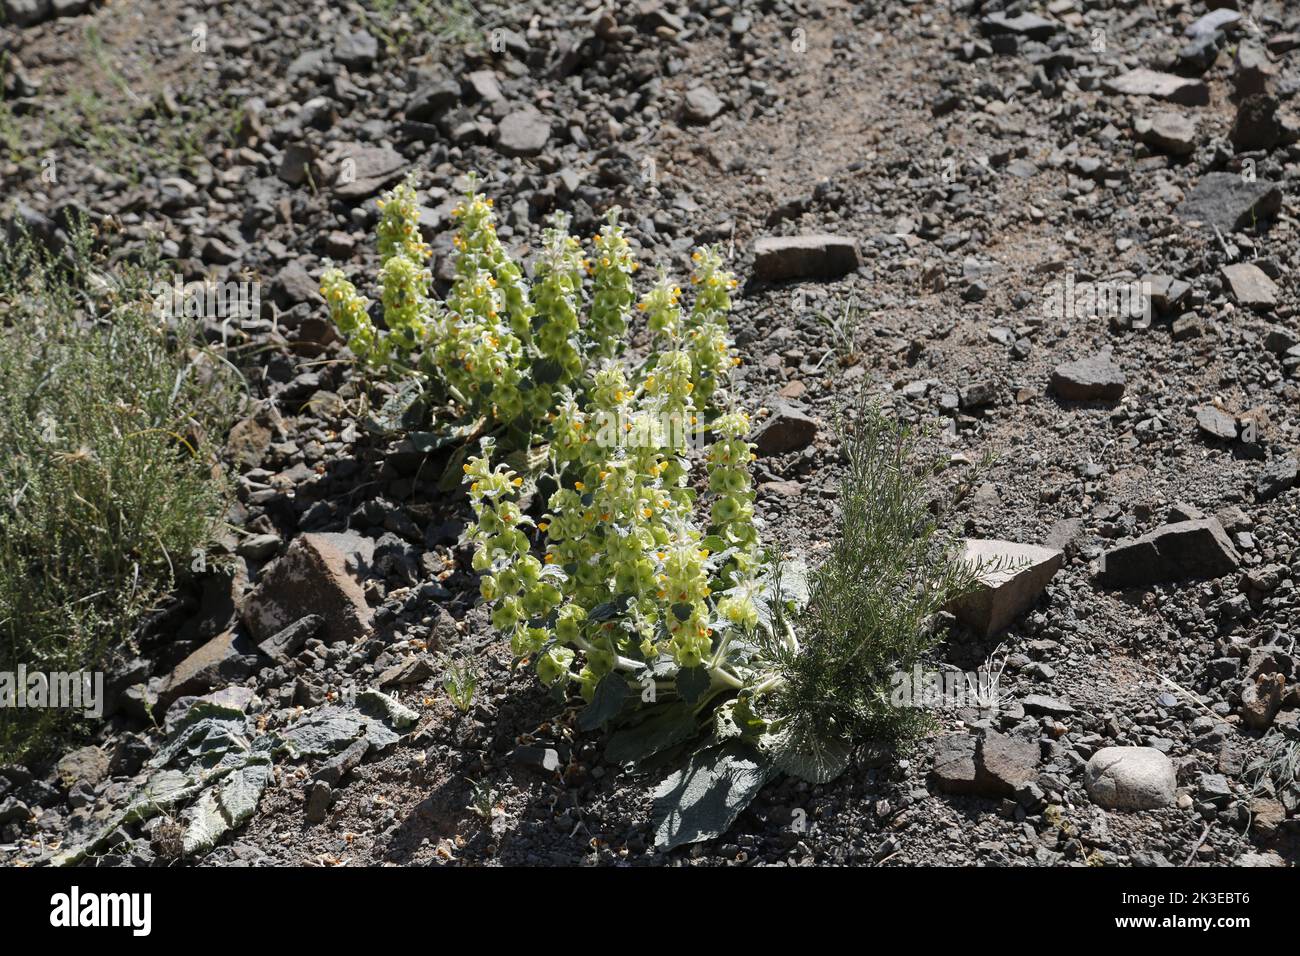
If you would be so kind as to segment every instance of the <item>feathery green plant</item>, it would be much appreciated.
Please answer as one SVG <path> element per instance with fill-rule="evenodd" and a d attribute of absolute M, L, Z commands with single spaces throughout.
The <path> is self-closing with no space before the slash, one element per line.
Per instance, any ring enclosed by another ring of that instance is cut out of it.
<path fill-rule="evenodd" d="M 195 550 L 209 547 L 227 499 L 227 484 L 215 475 L 214 442 L 223 436 L 236 394 L 226 367 L 183 320 L 172 325 L 158 321 L 149 292 L 160 270 L 156 259 L 107 267 L 89 229 L 74 229 L 70 246 L 57 257 L 24 237 L 0 249 L 0 670 L 63 672 L 102 667 L 108 650 L 128 642 L 143 613 L 188 569 Z M 16 755 L 55 744 L 55 735 L 74 728 L 78 717 L 65 711 L 0 708 L 0 754 Z"/>

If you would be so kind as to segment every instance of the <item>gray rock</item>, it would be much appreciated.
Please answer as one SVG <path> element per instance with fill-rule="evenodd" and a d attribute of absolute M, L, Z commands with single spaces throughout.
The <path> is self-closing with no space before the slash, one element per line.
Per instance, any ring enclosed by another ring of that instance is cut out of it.
<path fill-rule="evenodd" d="M 1027 714 L 1038 716 L 1045 716 L 1060 719 L 1071 716 L 1076 713 L 1076 709 L 1070 704 L 1045 695 L 1037 694 L 1031 694 L 1021 699 L 1020 703 Z"/>
<path fill-rule="evenodd" d="M 1237 419 L 1223 410 L 1213 406 L 1204 406 L 1198 410 L 1196 418 L 1197 424 L 1201 431 L 1216 439 L 1224 441 L 1234 441 L 1237 437 Z"/>
<path fill-rule="evenodd" d="M 30 807 L 13 796 L 9 796 L 0 802 L 0 826 L 15 823 L 25 822 L 31 815 Z"/>
<path fill-rule="evenodd" d="M 50 0 L 4 0 L 3 7 L 6 22 L 22 27 L 31 26 L 50 18 L 53 10 Z"/>
<path fill-rule="evenodd" d="M 1140 141 L 1154 150 L 1175 156 L 1186 156 L 1194 152 L 1197 144 L 1197 129 L 1193 120 L 1176 111 L 1161 111 L 1149 117 L 1142 117 L 1135 120 L 1134 125 L 1135 133 Z"/>
<path fill-rule="evenodd" d="M 319 282 L 313 278 L 302 263 L 293 261 L 281 268 L 272 279 L 270 291 L 272 300 L 281 310 L 287 310 L 300 303 L 306 303 L 314 307 L 322 305 L 324 300 L 319 291 Z"/>
<path fill-rule="evenodd" d="M 1103 88 L 1111 94 L 1144 96 L 1188 106 L 1203 106 L 1209 104 L 1209 87 L 1200 80 L 1139 68 L 1126 73 L 1103 81 Z"/>
<path fill-rule="evenodd" d="M 419 122 L 430 122 L 440 120 L 461 101 L 461 92 L 459 83 L 449 75 L 440 75 L 426 81 L 416 89 L 407 102 L 405 108 L 405 115 L 408 120 Z"/>
<path fill-rule="evenodd" d="M 1223 42 L 1222 34 L 1213 33 L 1189 39 L 1179 50 L 1177 56 L 1177 67 L 1183 72 L 1190 75 L 1204 75 L 1217 61 Z"/>
<path fill-rule="evenodd" d="M 376 37 L 365 31 L 347 33 L 340 37 L 334 48 L 334 59 L 351 70 L 367 70 L 372 66 L 379 54 L 379 44 Z"/>
<path fill-rule="evenodd" d="M 1176 792 L 1176 777 L 1174 768 L 1168 757 L 1153 747 L 1106 747 L 1097 751 L 1087 763 L 1084 773 L 1086 790 L 1093 802 L 1107 809 L 1143 810 L 1169 807 L 1174 803 Z"/>
<path fill-rule="evenodd" d="M 290 143 L 285 147 L 277 173 L 279 179 L 289 185 L 294 187 L 302 185 L 307 180 L 311 165 L 314 159 L 314 151 L 310 145 L 305 143 Z"/>
<path fill-rule="evenodd" d="M 1287 679 L 1280 673 L 1263 674 L 1255 680 L 1247 680 L 1242 684 L 1240 694 L 1240 713 L 1244 724 L 1252 730 L 1265 731 L 1271 727 L 1278 712 L 1281 708 Z"/>
<path fill-rule="evenodd" d="M 767 237 L 759 239 L 755 244 L 754 274 L 759 280 L 776 281 L 792 279 L 832 279 L 839 278 L 859 268 L 862 262 L 857 243 L 852 239 L 825 234 L 812 234 L 793 237 Z"/>
<path fill-rule="evenodd" d="M 986 569 L 981 575 L 976 590 L 955 602 L 951 610 L 967 627 L 982 637 L 988 637 L 1005 629 L 1035 602 L 1063 562 L 1063 551 L 1001 540 L 965 539 L 963 559 L 973 564 L 982 563 Z"/>
<path fill-rule="evenodd" d="M 933 765 L 929 777 L 931 785 L 942 792 L 957 795 L 975 795 L 978 791 L 975 757 L 977 742 L 974 737 L 963 734 L 948 734 L 938 738 Z"/>
<path fill-rule="evenodd" d="M 563 766 L 558 753 L 555 749 L 532 746 L 518 746 L 512 753 L 512 758 L 517 765 L 550 773 L 558 773 Z"/>
<path fill-rule="evenodd" d="M 1295 456 L 1286 455 L 1272 459 L 1262 468 L 1256 479 L 1256 501 L 1270 501 L 1296 485 L 1300 466 Z"/>
<path fill-rule="evenodd" d="M 980 31 L 986 36 L 1015 35 L 1038 41 L 1049 40 L 1060 28 L 1060 24 L 1033 13 L 1026 12 L 1013 17 L 1001 12 L 994 12 L 982 18 L 979 22 Z"/>
<path fill-rule="evenodd" d="M 1277 75 L 1277 69 L 1262 46 L 1252 41 L 1243 41 L 1238 46 L 1233 69 L 1233 82 L 1239 97 L 1247 97 L 1266 92 Z"/>
<path fill-rule="evenodd" d="M 1221 271 L 1238 303 L 1244 307 L 1260 310 L 1272 309 L 1277 303 L 1278 295 L 1278 287 L 1261 269 L 1250 263 L 1236 263 L 1222 267 Z"/>
<path fill-rule="evenodd" d="M 380 674 L 376 681 L 377 686 L 384 687 L 393 684 L 404 685 L 419 684 L 433 676 L 435 672 L 433 667 L 425 657 L 410 657 L 387 668 Z"/>
<path fill-rule="evenodd" d="M 1101 556 L 1099 577 L 1106 585 L 1119 587 L 1140 586 L 1189 578 L 1215 578 L 1235 570 L 1240 564 L 1241 558 L 1216 518 L 1172 522 L 1134 540 L 1122 541 Z"/>
<path fill-rule="evenodd" d="M 510 113 L 501 120 L 497 133 L 497 148 L 506 155 L 523 157 L 534 156 L 542 151 L 550 138 L 551 130 L 550 120 L 534 109 L 523 109 Z"/>
<path fill-rule="evenodd" d="M 335 755 L 319 768 L 313 776 L 314 780 L 323 782 L 330 787 L 337 787 L 344 777 L 363 761 L 370 749 L 370 741 L 363 736 L 352 743 L 342 751 Z"/>
<path fill-rule="evenodd" d="M 1163 274 L 1149 274 L 1143 276 L 1141 281 L 1148 284 L 1151 303 L 1153 308 L 1163 313 L 1177 308 L 1191 290 L 1191 283 Z"/>
<path fill-rule="evenodd" d="M 699 124 L 708 123 L 723 111 L 724 105 L 720 98 L 709 88 L 704 86 L 699 86 L 688 91 L 685 97 L 683 114 L 687 122 Z"/>
<path fill-rule="evenodd" d="M 1296 331 L 1280 326 L 1274 326 L 1269 329 L 1265 339 L 1265 349 L 1277 355 L 1282 355 L 1300 344 L 1300 334 Z"/>
<path fill-rule="evenodd" d="M 1060 365 L 1052 373 L 1051 386 L 1056 395 L 1067 401 L 1116 401 L 1123 396 L 1126 384 L 1124 373 L 1112 360 L 1108 352 Z"/>
<path fill-rule="evenodd" d="M 308 823 L 315 824 L 324 822 L 327 817 L 329 808 L 333 799 L 333 791 L 329 784 L 315 779 L 307 786 L 305 796 L 305 818 Z"/>
<path fill-rule="evenodd" d="M 334 172 L 333 189 L 335 196 L 344 200 L 363 199 L 397 182 L 406 172 L 408 165 L 404 157 L 391 149 L 357 144 L 348 144 L 341 148 L 332 167 Z"/>
<path fill-rule="evenodd" d="M 253 646 L 234 629 L 219 634 L 193 652 L 177 665 L 164 680 L 158 692 L 156 704 L 165 709 L 180 696 L 199 694 L 215 686 L 244 679 L 252 673 L 258 662 Z"/>
<path fill-rule="evenodd" d="M 268 656 L 279 663 L 286 663 L 300 652 L 309 639 L 319 632 L 324 623 L 324 618 L 315 614 L 309 614 L 290 624 L 259 643 L 258 648 Z"/>
<path fill-rule="evenodd" d="M 55 770 L 60 782 L 68 789 L 83 783 L 93 787 L 103 781 L 108 773 L 110 758 L 101 748 L 94 746 L 86 746 L 68 753 L 57 762 Z"/>
<path fill-rule="evenodd" d="M 1239 26 L 1242 20 L 1241 13 L 1224 5 L 1221 9 L 1214 10 L 1200 17 L 1191 23 L 1184 31 L 1184 35 L 1193 38 L 1212 35 L 1217 32 L 1232 30 Z"/>
<path fill-rule="evenodd" d="M 1282 195 L 1278 185 L 1261 180 L 1248 181 L 1238 174 L 1227 172 L 1212 172 L 1204 175 L 1176 210 L 1179 217 L 1186 221 L 1198 221 L 1226 232 L 1233 232 L 1251 227 L 1258 221 L 1269 219 L 1281 209 Z"/>
<path fill-rule="evenodd" d="M 1035 741 L 1003 734 L 990 730 L 980 736 L 976 750 L 976 783 L 981 793 L 991 796 L 1011 796 L 1022 786 L 1032 781 L 1036 777 L 1041 755 L 1039 744 Z"/>
<path fill-rule="evenodd" d="M 755 445 L 760 453 L 767 455 L 783 454 L 805 448 L 815 440 L 818 429 L 817 421 L 787 402 L 778 402 L 774 407 L 771 415 L 754 436 Z"/>
<path fill-rule="evenodd" d="M 1271 149 L 1293 143 L 1300 139 L 1300 132 L 1292 117 L 1284 117 L 1279 113 L 1280 105 L 1274 97 L 1264 92 L 1246 96 L 1239 102 L 1229 137 L 1237 153 Z"/>
<path fill-rule="evenodd" d="M 282 542 L 278 534 L 271 533 L 253 535 L 240 542 L 235 550 L 239 556 L 251 561 L 264 561 L 275 555 Z"/>
<path fill-rule="evenodd" d="M 495 71 L 485 69 L 471 72 L 467 78 L 470 88 L 478 98 L 492 104 L 503 102 L 504 97 Z"/>

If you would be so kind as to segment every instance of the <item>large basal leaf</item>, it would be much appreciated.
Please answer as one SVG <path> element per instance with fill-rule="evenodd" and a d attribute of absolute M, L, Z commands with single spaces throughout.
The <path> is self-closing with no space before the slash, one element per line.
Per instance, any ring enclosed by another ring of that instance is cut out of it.
<path fill-rule="evenodd" d="M 380 434 L 402 433 L 419 427 L 424 414 L 423 391 L 418 381 L 408 380 L 378 408 L 371 411 L 363 420 L 365 427 L 371 431 Z"/>
<path fill-rule="evenodd" d="M 182 839 L 183 853 L 188 856 L 211 849 L 230 828 L 229 822 L 221 811 L 216 793 L 210 789 L 192 806 L 182 813 L 182 818 L 186 824 Z"/>
<path fill-rule="evenodd" d="M 397 730 L 405 730 L 415 725 L 419 717 L 419 713 L 404 705 L 394 697 L 373 689 L 369 689 L 356 696 L 357 710 L 371 717 L 382 720 Z"/>
<path fill-rule="evenodd" d="M 765 739 L 765 749 L 770 754 L 772 762 L 779 770 L 814 784 L 824 784 L 838 777 L 848 766 L 852 752 L 850 745 L 841 740 L 820 736 L 807 721 L 795 720 Z"/>
<path fill-rule="evenodd" d="M 684 701 L 693 704 L 699 701 L 702 695 L 707 692 L 711 685 L 712 681 L 707 668 L 701 666 L 692 668 L 685 668 L 679 671 L 675 680 L 675 686 L 678 693 Z"/>
<path fill-rule="evenodd" d="M 406 432 L 406 436 L 415 450 L 424 455 L 461 442 L 471 442 L 482 430 L 487 422 L 483 417 L 475 420 L 450 423 L 438 430 L 424 431 L 415 430 Z"/>
<path fill-rule="evenodd" d="M 626 680 L 616 672 L 611 672 L 603 677 L 598 683 L 594 691 L 592 701 L 579 717 L 578 724 L 581 730 L 592 731 L 618 716 L 622 709 L 628 690 Z"/>
<path fill-rule="evenodd" d="M 245 766 L 234 771 L 221 783 L 218 793 L 219 804 L 232 827 L 238 826 L 253 816 L 263 792 L 271 779 L 272 769 L 270 759 L 263 757 L 251 757 Z"/>
<path fill-rule="evenodd" d="M 605 756 L 608 761 L 619 765 L 636 764 L 689 739 L 697 733 L 698 725 L 692 705 L 678 702 L 653 708 L 654 713 L 635 726 L 621 729 L 611 735 L 606 745 Z"/>
<path fill-rule="evenodd" d="M 666 849 L 717 837 L 726 832 L 740 813 L 753 799 L 775 772 L 771 763 L 755 750 L 739 741 L 732 742 L 698 751 L 684 768 L 668 776 L 655 790 L 654 817 L 655 841 L 657 846 Z"/>

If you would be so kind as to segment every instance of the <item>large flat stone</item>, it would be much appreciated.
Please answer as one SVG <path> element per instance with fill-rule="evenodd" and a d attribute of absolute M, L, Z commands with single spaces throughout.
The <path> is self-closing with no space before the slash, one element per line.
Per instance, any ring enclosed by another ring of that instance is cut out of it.
<path fill-rule="evenodd" d="M 767 281 L 777 281 L 793 279 L 835 279 L 854 271 L 862 264 L 861 256 L 855 239 L 825 234 L 812 234 L 794 237 L 767 237 L 756 240 L 754 271 L 756 278 Z"/>
<path fill-rule="evenodd" d="M 365 198 L 393 184 L 403 176 L 409 165 L 402 155 L 390 149 L 350 143 L 341 149 L 332 168 L 334 172 L 333 191 L 338 198 L 345 200 L 355 200 Z"/>
<path fill-rule="evenodd" d="M 164 680 L 157 696 L 157 706 L 164 710 L 180 696 L 203 694 L 207 690 L 246 678 L 257 664 L 255 650 L 249 641 L 232 629 L 218 635 L 200 647 L 179 663 Z"/>
<path fill-rule="evenodd" d="M 1111 94 L 1144 96 L 1189 106 L 1203 106 L 1209 103 L 1209 89 L 1205 83 L 1195 79 L 1140 68 L 1103 81 L 1103 88 Z"/>
<path fill-rule="evenodd" d="M 510 113 L 502 119 L 498 127 L 497 147 L 505 155 L 523 157 L 538 155 L 545 147 L 551 135 L 551 124 L 549 119 L 536 110 L 524 109 Z"/>
<path fill-rule="evenodd" d="M 1212 172 L 1204 175 L 1177 208 L 1177 216 L 1186 221 L 1198 221 L 1226 232 L 1233 232 L 1251 227 L 1257 222 L 1272 218 L 1282 207 L 1282 194 L 1277 184 L 1261 180 L 1250 181 L 1235 172 Z"/>
<path fill-rule="evenodd" d="M 1134 130 L 1140 141 L 1155 150 L 1174 156 L 1186 156 L 1194 152 L 1197 144 L 1196 124 L 1193 120 L 1176 111 L 1165 110 L 1148 117 L 1140 117 L 1134 121 Z"/>
<path fill-rule="evenodd" d="M 1139 586 L 1189 578 L 1215 578 L 1235 570 L 1240 564 L 1240 557 L 1217 518 L 1172 522 L 1138 538 L 1120 542 L 1102 556 L 1099 575 L 1104 585 L 1120 587 Z"/>
<path fill-rule="evenodd" d="M 1011 796 L 1019 786 L 1032 780 L 1037 776 L 1041 752 L 1038 742 L 989 730 L 978 740 L 975 757 L 977 787 L 981 793 L 990 796 Z"/>
<path fill-rule="evenodd" d="M 1260 269 L 1252 263 L 1235 263 L 1221 267 L 1221 272 L 1228 283 L 1237 302 L 1244 307 L 1261 310 L 1271 309 L 1277 304 L 1279 287 Z"/>
<path fill-rule="evenodd" d="M 1126 378 L 1122 370 L 1114 363 L 1109 354 L 1104 353 L 1056 366 L 1052 374 L 1050 384 L 1056 395 L 1067 401 L 1118 401 L 1123 395 L 1126 385 Z"/>
<path fill-rule="evenodd" d="M 1063 562 L 1064 555 L 1060 550 L 1002 540 L 965 539 L 963 557 L 969 563 L 985 565 L 976 590 L 955 602 L 952 611 L 964 625 L 981 636 L 987 637 L 1004 630 L 1035 602 Z"/>
<path fill-rule="evenodd" d="M 975 762 L 976 738 L 963 734 L 948 734 L 937 739 L 933 766 L 929 777 L 931 785 L 942 792 L 957 795 L 973 795 L 978 792 L 977 773 Z"/>
<path fill-rule="evenodd" d="M 254 591 L 246 599 L 242 609 L 243 619 L 257 642 L 262 643 L 292 624 L 310 615 L 318 615 L 324 619 L 322 638 L 328 643 L 361 640 L 370 634 L 374 614 L 366 602 L 362 586 L 373 562 L 374 545 L 372 540 L 359 535 L 342 533 L 313 533 L 298 536 L 279 559 L 267 568 Z"/>

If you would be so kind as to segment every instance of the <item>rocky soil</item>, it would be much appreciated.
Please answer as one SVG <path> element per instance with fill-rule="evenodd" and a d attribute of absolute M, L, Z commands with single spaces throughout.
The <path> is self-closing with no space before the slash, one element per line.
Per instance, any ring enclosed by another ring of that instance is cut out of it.
<path fill-rule="evenodd" d="M 260 282 L 261 315 L 209 326 L 247 375 L 252 396 L 227 445 L 238 488 L 225 549 L 198 582 L 162 607 L 109 676 L 111 712 L 93 741 L 50 765 L 0 767 L 0 860 L 13 865 L 660 864 L 1296 865 L 1300 830 L 1300 490 L 1296 488 L 1300 433 L 1299 10 L 1281 2 L 1103 0 L 848 2 L 482 4 L 428 17 L 430 5 L 271 0 L 91 3 L 3 0 L 0 57 L 3 212 L 57 246 L 72 215 L 86 213 L 121 256 L 155 239 L 184 276 Z M 315 283 L 328 261 L 373 276 L 374 195 L 417 168 L 439 276 L 450 267 L 449 213 L 467 170 L 477 170 L 502 212 L 501 238 L 526 253 L 557 208 L 588 235 L 611 205 L 623 206 L 644 260 L 685 272 L 695 244 L 722 242 L 744 283 L 733 323 L 744 358 L 741 389 L 763 418 L 758 509 L 768 538 L 816 562 L 837 511 L 837 416 L 860 395 L 907 421 L 937 423 L 928 443 L 953 461 L 936 496 L 961 498 L 958 529 L 971 539 L 1034 545 L 1032 573 L 996 582 L 936 653 L 935 667 L 1001 669 L 997 709 L 937 709 L 937 732 L 905 753 L 866 752 L 829 786 L 777 778 L 724 837 L 665 854 L 653 848 L 648 822 L 655 776 L 629 777 L 603 761 L 601 742 L 523 674 L 488 627 L 461 535 L 469 512 L 460 492 L 439 487 L 448 457 L 364 426 L 361 384 L 328 322 Z M 1146 315 L 1092 308 L 1074 292 L 1145 289 Z M 473 704 L 462 714 L 442 687 L 452 665 L 477 671 Z"/>

